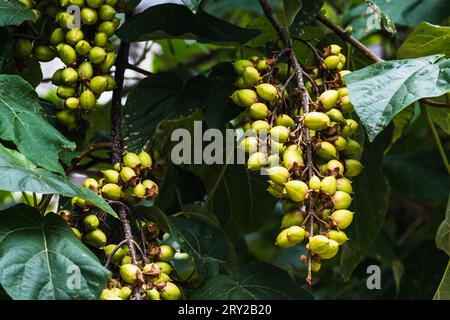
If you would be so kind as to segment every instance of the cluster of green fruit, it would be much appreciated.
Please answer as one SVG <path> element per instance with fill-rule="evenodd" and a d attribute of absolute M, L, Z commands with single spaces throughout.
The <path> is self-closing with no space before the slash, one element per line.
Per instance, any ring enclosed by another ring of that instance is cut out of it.
<path fill-rule="evenodd" d="M 62 124 L 69 127 L 73 127 L 82 112 L 89 112 L 95 107 L 96 101 L 103 92 L 113 90 L 117 84 L 109 72 L 115 61 L 115 54 L 110 38 L 118 27 L 121 21 L 116 16 L 117 0 L 46 0 L 42 1 L 20 0 L 24 5 L 33 10 L 37 18 L 37 22 L 30 32 L 34 29 L 39 30 L 39 38 L 33 40 L 34 34 L 30 38 L 24 37 L 18 37 L 15 44 L 17 55 L 23 59 L 33 57 L 42 62 L 48 62 L 57 57 L 67 66 L 55 72 L 52 78 L 52 83 L 57 86 L 57 96 L 64 100 L 65 109 L 56 114 L 57 120 Z M 68 6 L 76 6 L 80 8 L 80 27 L 75 25 L 76 17 L 67 11 Z"/>
<path fill-rule="evenodd" d="M 145 179 L 152 166 L 152 158 L 147 152 L 143 151 L 138 154 L 129 152 L 124 155 L 122 163 L 117 163 L 110 169 L 102 171 L 103 175 L 101 179 L 97 180 L 93 178 L 88 178 L 84 181 L 83 186 L 97 193 L 105 199 L 116 201 L 122 201 L 133 204 L 143 200 L 150 200 L 154 198 L 158 195 L 158 187 L 156 183 L 149 179 Z M 91 208 L 92 204 L 82 198 L 76 197 L 72 197 L 72 204 L 74 207 L 85 211 Z"/>
<path fill-rule="evenodd" d="M 342 77 L 351 71 L 343 70 L 345 59 L 338 45 L 331 45 L 324 50 L 321 66 L 313 68 L 308 76 L 315 84 L 307 83 L 310 99 L 310 113 L 303 113 L 300 96 L 297 86 L 290 85 L 291 77 L 286 64 L 276 63 L 275 59 L 261 59 L 255 56 L 247 60 L 239 60 L 234 63 L 234 68 L 239 77 L 236 82 L 237 89 L 231 97 L 235 104 L 246 108 L 244 120 L 241 127 L 246 133 L 239 146 L 248 154 L 247 165 L 248 170 L 263 170 L 267 173 L 269 182 L 268 191 L 272 196 L 282 199 L 283 212 L 282 229 L 275 242 L 278 246 L 284 248 L 294 247 L 308 237 L 307 249 L 312 271 L 319 271 L 321 259 L 330 259 L 338 253 L 338 247 L 349 240 L 343 230 L 351 224 L 354 213 L 348 210 L 352 200 L 352 184 L 349 178 L 356 176 L 362 171 L 362 165 L 358 160 L 362 149 L 359 143 L 351 138 L 358 128 L 358 123 L 351 118 L 353 107 L 348 96 L 348 92 Z M 310 162 L 308 154 L 311 150 Z"/>

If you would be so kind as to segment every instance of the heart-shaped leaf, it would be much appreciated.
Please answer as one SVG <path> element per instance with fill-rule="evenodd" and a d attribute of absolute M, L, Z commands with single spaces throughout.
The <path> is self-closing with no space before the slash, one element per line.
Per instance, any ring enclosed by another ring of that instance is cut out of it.
<path fill-rule="evenodd" d="M 32 21 L 36 21 L 36 17 L 34 13 L 23 5 L 22 3 L 16 0 L 0 0 L 0 26 L 19 25 L 23 22 L 28 20 Z"/>

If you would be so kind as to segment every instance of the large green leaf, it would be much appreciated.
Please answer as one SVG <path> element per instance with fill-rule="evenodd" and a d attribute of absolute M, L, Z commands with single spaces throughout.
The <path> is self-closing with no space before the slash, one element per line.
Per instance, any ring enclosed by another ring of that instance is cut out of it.
<path fill-rule="evenodd" d="M 94 299 L 98 298 L 107 281 L 109 271 L 102 266 L 94 254 L 78 240 L 65 221 L 53 213 L 49 213 L 45 217 L 41 216 L 37 210 L 23 205 L 18 205 L 0 213 L 0 283 L 7 293 L 14 299 Z"/>
<path fill-rule="evenodd" d="M 436 239 L 435 239 L 437 247 L 445 252 L 450 256 L 450 196 L 449 198 L 446 210 L 446 214 L 444 220 L 439 227 L 436 234 Z M 450 286 L 450 279 L 448 283 Z M 450 296 L 450 291 L 448 293 Z M 447 188 L 448 192 L 449 188 Z"/>
<path fill-rule="evenodd" d="M 13 191 L 24 191 L 48 194 L 58 194 L 70 197 L 77 196 L 90 201 L 98 207 L 114 216 L 117 216 L 110 206 L 99 196 L 90 190 L 81 186 L 76 185 L 70 182 L 67 178 L 39 168 L 30 162 L 21 154 L 16 151 L 8 149 L 0 144 L 0 190 Z"/>
<path fill-rule="evenodd" d="M 21 153 L 34 163 L 46 169 L 62 173 L 64 171 L 58 161 L 59 153 L 64 149 L 75 149 L 75 144 L 69 141 L 46 121 L 43 117 L 39 99 L 33 88 L 19 76 L 15 75 L 0 75 L 0 138 L 6 140 L 14 142 Z"/>
<path fill-rule="evenodd" d="M 430 24 L 426 22 L 423 22 L 417 26 L 401 45 L 397 52 L 397 57 L 402 58 L 413 58 L 435 54 L 443 54 L 449 57 L 450 55 L 450 27 L 439 26 Z"/>
<path fill-rule="evenodd" d="M 0 26 L 19 25 L 23 22 L 28 20 L 35 21 L 36 17 L 34 13 L 23 5 L 23 4 L 16 0 L 0 0 Z"/>
<path fill-rule="evenodd" d="M 209 280 L 194 292 L 190 298 L 198 300 L 265 300 L 269 299 L 278 300 L 289 300 L 312 299 L 311 294 L 299 285 L 292 281 L 287 272 L 272 265 L 259 262 L 255 262 L 248 265 L 238 267 L 231 270 L 229 275 L 219 275 Z"/>
<path fill-rule="evenodd" d="M 382 166 L 385 149 L 390 145 L 392 137 L 392 129 L 391 127 L 386 130 L 372 143 L 366 141 L 361 161 L 364 166 L 363 172 L 353 180 L 354 200 L 352 204 L 352 208 L 355 212 L 354 221 L 347 231 L 350 239 L 343 248 L 340 262 L 341 274 L 344 279 L 349 279 L 353 271 L 364 258 L 373 243 L 377 237 L 384 223 L 385 215 L 387 210 L 389 198 L 389 186 L 383 174 Z"/>
<path fill-rule="evenodd" d="M 439 285 L 433 298 L 433 300 L 450 300 L 450 260 L 449 262 Z"/>
<path fill-rule="evenodd" d="M 185 6 L 173 4 L 164 4 L 151 7 L 127 20 L 123 26 L 117 31 L 117 35 L 122 39 L 128 42 L 165 39 L 194 39 L 200 42 L 223 44 L 227 44 L 234 43 L 243 44 L 258 35 L 258 31 L 241 28 L 213 16 L 201 10 L 195 14 Z"/>
<path fill-rule="evenodd" d="M 377 63 L 344 76 L 349 92 L 350 98 L 371 142 L 389 123 L 393 117 L 409 105 L 422 98 L 439 96 L 450 90 L 450 59 L 441 59 L 443 55 L 434 55 L 421 58 L 389 61 Z"/>
<path fill-rule="evenodd" d="M 219 264 L 226 262 L 230 254 L 229 243 L 226 236 L 221 230 L 209 223 L 205 222 L 205 218 L 201 220 L 187 217 L 202 217 L 203 213 L 188 211 L 183 211 L 174 216 L 168 216 L 155 207 L 139 207 L 135 209 L 137 213 L 148 218 L 152 218 L 155 222 L 159 223 L 174 239 L 180 246 L 182 252 L 186 252 L 193 258 L 199 273 L 206 278 L 210 278 L 217 275 L 219 270 Z"/>
<path fill-rule="evenodd" d="M 307 0 L 303 0 L 301 3 L 301 7 L 295 15 L 289 28 L 290 32 L 293 36 L 299 36 L 303 34 L 305 26 L 309 24 L 315 17 L 319 11 L 323 4 L 323 0 L 317 0 L 311 1 Z"/>

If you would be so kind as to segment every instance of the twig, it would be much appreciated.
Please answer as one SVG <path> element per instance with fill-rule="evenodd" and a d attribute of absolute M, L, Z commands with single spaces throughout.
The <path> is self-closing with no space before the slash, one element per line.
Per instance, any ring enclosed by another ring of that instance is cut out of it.
<path fill-rule="evenodd" d="M 433 99 L 424 98 L 419 101 L 430 106 L 442 108 L 450 108 L 450 104 L 448 103 L 444 103 L 432 100 Z"/>
<path fill-rule="evenodd" d="M 94 144 L 89 147 L 85 150 L 78 156 L 72 160 L 71 165 L 65 170 L 66 174 L 68 174 L 72 172 L 77 166 L 82 159 L 90 155 L 94 152 L 100 150 L 110 150 L 113 146 L 112 142 L 103 142 L 105 143 L 100 143 Z"/>
<path fill-rule="evenodd" d="M 110 264 L 112 259 L 115 254 L 123 245 L 127 243 L 128 240 L 126 239 L 124 239 L 117 245 L 116 246 L 112 251 L 110 255 L 108 256 L 106 261 L 104 265 L 107 269 L 108 268 Z"/>
<path fill-rule="evenodd" d="M 126 68 L 137 72 L 142 74 L 148 76 L 152 75 L 152 72 L 145 70 L 135 65 L 129 64 L 131 63 L 127 63 L 126 66 Z"/>

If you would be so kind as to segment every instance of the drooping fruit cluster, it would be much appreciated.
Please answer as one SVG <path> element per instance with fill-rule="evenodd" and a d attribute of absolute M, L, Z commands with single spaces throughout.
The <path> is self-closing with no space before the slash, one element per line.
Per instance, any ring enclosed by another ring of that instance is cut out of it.
<path fill-rule="evenodd" d="M 348 209 L 352 201 L 352 184 L 349 178 L 356 176 L 362 171 L 362 165 L 358 160 L 362 149 L 359 143 L 351 138 L 358 128 L 358 123 L 351 118 L 353 110 L 344 81 L 342 77 L 351 71 L 342 70 L 346 61 L 339 45 L 331 45 L 324 50 L 319 68 L 310 68 L 307 79 L 315 80 L 314 84 L 307 82 L 309 106 L 309 112 L 305 113 L 300 90 L 298 85 L 292 76 L 293 71 L 284 63 L 277 63 L 278 55 L 273 59 L 261 59 L 257 57 L 234 62 L 234 68 L 239 77 L 235 83 L 237 90 L 230 96 L 235 104 L 245 108 L 245 119 L 241 127 L 246 132 L 240 143 L 240 147 L 248 154 L 247 165 L 248 170 L 261 170 L 268 175 L 268 192 L 273 196 L 281 199 L 284 213 L 281 226 L 282 230 L 275 241 L 280 248 L 289 248 L 301 243 L 307 238 L 308 256 L 301 256 L 303 261 L 308 261 L 312 271 L 319 271 L 321 260 L 333 258 L 338 252 L 338 247 L 349 240 L 343 230 L 352 223 L 353 213 Z"/>
<path fill-rule="evenodd" d="M 102 171 L 104 177 L 98 180 L 92 178 L 88 178 L 84 181 L 83 186 L 97 193 L 104 198 L 109 200 L 126 202 L 134 204 L 143 200 L 150 200 L 154 198 L 158 195 L 158 186 L 153 180 L 146 178 L 152 166 L 152 158 L 147 152 L 143 151 L 138 154 L 129 152 L 124 155 L 122 163 L 117 163 L 110 169 Z M 74 196 L 72 203 L 74 207 L 84 210 L 88 210 L 92 206 L 85 200 Z"/>
<path fill-rule="evenodd" d="M 72 127 L 83 112 L 88 112 L 94 109 L 97 100 L 103 92 L 113 90 L 117 84 L 109 72 L 115 61 L 115 54 L 110 38 L 118 27 L 121 21 L 116 16 L 117 0 L 53 0 L 41 1 L 21 0 L 24 5 L 33 10 L 37 18 L 37 23 L 31 27 L 42 35 L 34 40 L 33 30 L 29 31 L 31 37 L 18 37 L 15 44 L 18 57 L 25 59 L 33 57 L 42 62 L 48 62 L 57 57 L 67 66 L 55 72 L 52 78 L 52 83 L 57 86 L 57 96 L 64 100 L 65 110 L 59 111 L 56 115 L 57 120 L 65 126 Z M 69 6 L 77 6 L 80 10 L 80 26 L 76 25 L 77 19 L 73 13 L 68 11 Z M 29 24 L 20 28 L 29 29 Z"/>

